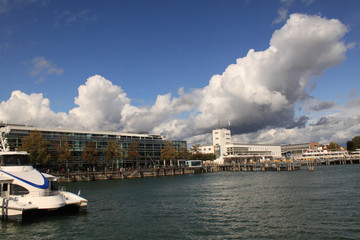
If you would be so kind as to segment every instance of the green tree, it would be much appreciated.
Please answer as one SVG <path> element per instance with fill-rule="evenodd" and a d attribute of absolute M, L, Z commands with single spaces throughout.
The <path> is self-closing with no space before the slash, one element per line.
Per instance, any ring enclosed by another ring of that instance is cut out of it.
<path fill-rule="evenodd" d="M 164 160 L 164 166 L 166 166 L 166 160 L 169 160 L 170 162 L 170 166 L 173 166 L 173 160 L 174 160 L 176 155 L 176 151 L 171 141 L 166 141 L 164 146 L 163 147 L 161 151 L 161 154 L 160 159 L 163 160 Z"/>
<path fill-rule="evenodd" d="M 32 131 L 29 136 L 23 138 L 21 141 L 22 144 L 19 150 L 28 152 L 30 155 L 30 161 L 34 164 L 44 164 L 48 162 L 51 157 L 51 156 L 48 149 L 48 144 L 49 144 L 45 139 L 44 141 L 43 136 L 41 132 L 37 131 Z"/>
<path fill-rule="evenodd" d="M 114 141 L 108 141 L 107 144 L 105 151 L 105 158 L 107 162 L 107 163 L 111 163 L 112 167 L 113 170 L 114 168 L 114 161 L 122 160 L 124 155 L 124 150 L 120 148 L 118 143 Z"/>
<path fill-rule="evenodd" d="M 65 137 L 62 137 L 59 143 L 56 148 L 57 152 L 57 156 L 56 161 L 59 163 L 66 163 L 68 166 L 69 161 L 71 161 L 73 156 L 72 149 L 72 148 L 69 143 L 68 139 L 65 135 Z"/>
<path fill-rule="evenodd" d="M 216 159 L 216 155 L 213 153 L 209 153 L 207 154 L 203 154 L 203 156 L 202 160 L 215 160 Z"/>
<path fill-rule="evenodd" d="M 82 161 L 87 163 L 93 166 L 98 162 L 98 152 L 96 148 L 96 144 L 90 140 L 86 145 L 86 146 L 83 151 L 81 157 Z"/>
<path fill-rule="evenodd" d="M 355 145 L 353 141 L 347 141 L 346 144 L 346 149 L 349 151 L 355 151 L 356 150 Z"/>
<path fill-rule="evenodd" d="M 138 160 L 141 156 L 139 152 L 138 151 L 139 144 L 136 142 L 132 142 L 128 147 L 128 157 L 132 162 L 132 167 L 136 166 L 135 165 L 135 160 Z"/>
<path fill-rule="evenodd" d="M 354 149 L 357 150 L 355 149 L 360 149 L 360 136 L 355 136 L 352 140 L 352 141 L 354 144 Z"/>
<path fill-rule="evenodd" d="M 328 150 L 340 150 L 341 148 L 341 146 L 334 142 L 330 142 L 330 143 L 327 147 Z"/>

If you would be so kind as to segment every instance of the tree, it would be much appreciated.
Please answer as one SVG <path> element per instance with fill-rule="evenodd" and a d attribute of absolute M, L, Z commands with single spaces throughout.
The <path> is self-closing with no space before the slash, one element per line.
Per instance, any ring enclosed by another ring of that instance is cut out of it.
<path fill-rule="evenodd" d="M 105 151 L 105 158 L 107 162 L 112 164 L 112 169 L 114 169 L 114 163 L 115 159 L 117 161 L 123 158 L 124 154 L 124 150 L 119 147 L 117 142 L 113 141 L 108 141 L 107 144 Z"/>
<path fill-rule="evenodd" d="M 346 144 L 346 149 L 349 151 L 355 151 L 356 150 L 355 145 L 353 141 L 347 141 Z"/>
<path fill-rule="evenodd" d="M 188 159 L 190 154 L 187 148 L 185 147 L 181 147 L 183 148 L 180 148 L 176 154 L 176 158 L 179 159 Z"/>
<path fill-rule="evenodd" d="M 62 163 L 64 162 L 68 164 L 69 161 L 71 161 L 73 155 L 71 150 L 72 148 L 69 143 L 67 137 L 62 137 L 56 149 L 57 149 L 57 156 L 56 160 L 58 163 Z"/>
<path fill-rule="evenodd" d="M 360 149 L 360 136 L 355 136 L 352 140 L 352 141 L 354 144 L 355 151 L 357 149 Z"/>
<path fill-rule="evenodd" d="M 48 150 L 48 145 L 49 143 L 45 140 L 44 140 L 41 132 L 37 131 L 32 131 L 29 136 L 23 138 L 21 141 L 22 144 L 19 150 L 25 151 L 29 153 L 30 155 L 30 161 L 34 164 L 44 164 L 48 162 L 51 157 L 51 156 Z"/>
<path fill-rule="evenodd" d="M 340 150 L 341 148 L 341 146 L 334 142 L 330 142 L 330 143 L 327 147 L 328 150 Z"/>
<path fill-rule="evenodd" d="M 171 141 L 166 141 L 165 146 L 164 144 L 162 151 L 161 149 L 161 154 L 160 159 L 163 160 L 164 160 L 164 166 L 166 166 L 166 160 L 170 160 L 170 165 L 173 166 L 172 160 L 175 159 L 176 153 L 176 151 Z"/>
<path fill-rule="evenodd" d="M 191 153 L 196 154 L 200 153 L 200 149 L 201 145 L 199 144 L 194 144 L 191 148 L 191 150 L 190 148 Z"/>
<path fill-rule="evenodd" d="M 191 158 L 194 159 L 201 159 L 202 155 L 200 152 L 200 149 L 201 145 L 199 144 L 194 144 L 191 148 L 190 150 L 191 154 Z"/>
<path fill-rule="evenodd" d="M 206 154 L 201 154 L 204 156 L 200 159 L 205 160 L 215 160 L 216 159 L 216 155 L 213 153 L 208 153 Z"/>
<path fill-rule="evenodd" d="M 139 152 L 138 151 L 139 144 L 137 142 L 133 142 L 129 145 L 128 150 L 128 157 L 132 162 L 132 167 L 136 166 L 135 165 L 135 160 L 139 159 L 141 156 Z"/>
<path fill-rule="evenodd" d="M 81 156 L 82 161 L 85 162 L 86 162 L 92 165 L 98 162 L 98 151 L 97 151 L 95 143 L 90 140 L 86 145 Z"/>

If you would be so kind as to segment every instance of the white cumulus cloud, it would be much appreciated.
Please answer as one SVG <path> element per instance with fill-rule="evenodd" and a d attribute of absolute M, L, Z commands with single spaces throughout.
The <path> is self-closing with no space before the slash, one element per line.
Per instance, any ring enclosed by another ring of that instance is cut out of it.
<path fill-rule="evenodd" d="M 6 101 L 2 101 L 0 104 L 0 121 L 11 123 L 26 124 L 30 125 L 39 126 L 58 127 L 66 118 L 66 113 L 54 113 L 50 108 L 50 102 L 48 98 L 44 98 L 42 94 L 30 94 L 30 95 L 23 93 L 20 91 L 13 91 L 10 98 Z"/>
<path fill-rule="evenodd" d="M 121 112 L 125 105 L 130 104 L 130 99 L 128 99 L 125 92 L 118 86 L 114 85 L 108 80 L 96 74 L 95 76 L 88 78 L 85 85 L 81 85 L 78 89 L 78 97 L 75 98 L 75 102 L 78 106 L 70 111 L 68 118 L 67 125 L 73 128 L 79 128 L 91 130 L 117 130 L 121 125 L 120 121 L 121 117 Z"/>
<path fill-rule="evenodd" d="M 318 118 L 308 122 L 312 115 L 296 116 L 295 105 L 309 100 L 309 79 L 322 74 L 329 68 L 342 62 L 345 58 L 345 54 L 349 47 L 341 40 L 349 29 L 338 20 L 300 14 L 292 14 L 283 27 L 274 32 L 266 50 L 260 51 L 250 49 L 246 55 L 227 67 L 222 74 L 213 75 L 207 86 L 186 93 L 183 88 L 178 88 L 178 97 L 173 97 L 171 93 L 157 96 L 154 106 L 134 106 L 121 87 L 98 75 L 88 78 L 85 84 L 78 87 L 78 95 L 75 99 L 76 107 L 67 113 L 55 113 L 51 111 L 49 101 L 40 94 L 28 95 L 15 90 L 10 99 L 0 105 L 0 121 L 38 125 L 43 127 L 50 126 L 77 129 L 123 131 L 145 131 L 156 134 L 162 134 L 171 139 L 187 139 L 191 143 L 210 140 L 209 133 L 221 123 L 222 127 L 230 121 L 234 140 L 248 142 L 265 142 L 272 143 L 314 141 L 324 141 L 332 137 L 343 141 L 347 137 L 351 139 L 360 129 L 359 116 L 345 107 L 341 110 L 342 114 L 333 114 L 326 118 Z M 338 106 L 333 102 L 322 102 L 312 101 L 312 111 L 333 110 Z M 46 68 L 48 73 L 61 73 L 51 64 Z M 353 106 L 357 99 L 352 99 L 349 105 Z M 36 67 L 33 74 L 37 74 Z"/>

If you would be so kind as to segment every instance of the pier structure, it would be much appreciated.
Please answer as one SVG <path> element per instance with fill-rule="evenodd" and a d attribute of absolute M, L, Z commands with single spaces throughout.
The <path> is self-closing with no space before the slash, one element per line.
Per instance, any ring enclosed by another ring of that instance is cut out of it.
<path fill-rule="evenodd" d="M 353 154 L 350 154 L 346 155 L 333 156 L 321 157 L 315 157 L 303 158 L 299 158 L 299 161 L 301 161 L 302 165 L 309 165 L 309 164 L 311 161 L 314 166 L 319 165 L 335 165 L 354 164 L 359 164 L 360 154 L 352 155 Z"/>
<path fill-rule="evenodd" d="M 315 171 L 316 167 L 322 165 L 326 166 L 331 165 L 358 164 L 360 163 L 360 155 L 351 155 L 344 158 L 334 158 L 322 160 L 314 158 L 302 159 L 301 160 L 295 159 L 278 159 L 261 161 L 260 159 L 256 160 L 251 159 L 247 160 L 243 159 L 239 161 L 227 162 L 222 164 L 206 163 L 202 166 L 196 167 L 176 166 L 172 167 L 148 168 L 120 169 L 120 171 L 99 171 L 95 172 L 87 171 L 83 172 L 77 171 L 78 172 L 55 173 L 51 173 L 57 176 L 59 182 L 75 182 L 86 181 L 105 180 L 126 179 L 135 178 L 158 177 L 202 173 L 207 173 L 225 171 L 259 172 L 272 171 L 292 171 L 306 169 L 310 171 Z"/>
<path fill-rule="evenodd" d="M 118 171 L 97 171 L 93 172 L 87 171 L 83 172 L 83 171 L 72 172 L 62 173 L 52 173 L 57 176 L 59 182 L 80 182 L 84 181 L 107 180 L 125 179 L 136 178 L 154 177 L 167 176 L 171 176 L 197 173 L 204 172 L 203 167 L 192 168 L 184 167 L 169 167 L 163 168 L 146 168 L 122 169 Z"/>
<path fill-rule="evenodd" d="M 301 168 L 301 164 L 299 161 L 291 159 L 279 159 L 271 160 L 269 159 L 265 161 L 255 160 L 250 160 L 243 159 L 241 160 L 236 162 L 228 163 L 220 164 L 216 167 L 221 171 L 245 171 L 243 172 L 254 171 L 252 172 L 260 171 L 264 172 L 265 171 L 291 171 L 298 170 Z"/>

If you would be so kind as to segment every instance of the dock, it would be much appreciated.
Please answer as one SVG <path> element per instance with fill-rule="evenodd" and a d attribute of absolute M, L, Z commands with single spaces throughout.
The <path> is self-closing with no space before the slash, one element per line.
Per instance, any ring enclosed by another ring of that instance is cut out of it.
<path fill-rule="evenodd" d="M 136 168 L 117 171 L 91 171 L 81 172 L 81 171 L 62 173 L 51 173 L 57 177 L 59 182 L 79 182 L 86 181 L 105 180 L 126 179 L 137 178 L 156 177 L 171 176 L 200 173 L 206 173 L 224 171 L 260 172 L 271 171 L 295 171 L 304 168 L 311 171 L 315 170 L 315 166 L 326 165 L 326 166 L 333 165 L 358 164 L 360 163 L 360 158 L 359 154 L 354 156 L 332 158 L 285 159 L 271 160 L 263 161 L 257 160 L 229 162 L 222 164 L 205 164 L 200 167 L 187 167 L 181 166 L 150 168 Z"/>
<path fill-rule="evenodd" d="M 244 161 L 236 163 L 214 164 L 208 164 L 197 167 L 188 167 L 178 166 L 162 168 L 154 168 L 150 169 L 138 168 L 116 171 L 97 171 L 93 172 L 89 171 L 85 172 L 70 172 L 57 174 L 53 174 L 58 177 L 58 182 L 76 182 L 89 181 L 102 180 L 125 179 L 137 178 L 156 177 L 170 176 L 190 174 L 215 172 L 224 171 L 245 171 L 243 172 L 252 171 L 290 171 L 299 170 L 301 166 L 300 162 L 296 162 L 292 160 L 276 160 L 274 161 L 261 162 L 259 161 Z"/>
<path fill-rule="evenodd" d="M 354 164 L 359 164 L 360 159 L 360 155 L 349 155 L 347 156 L 328 157 L 306 158 L 301 159 L 302 162 L 311 162 L 315 165 L 335 165 Z"/>
<path fill-rule="evenodd" d="M 165 168 L 158 168 L 150 169 L 136 168 L 127 170 L 119 171 L 109 171 L 79 172 L 81 171 L 74 172 L 60 173 L 61 174 L 52 173 L 58 178 L 58 182 L 80 182 L 84 181 L 107 180 L 123 179 L 140 178 L 151 177 L 170 176 L 199 173 L 199 172 L 203 172 L 203 168 L 195 168 L 173 167 L 169 167 Z"/>
<path fill-rule="evenodd" d="M 289 171 L 300 170 L 301 166 L 300 162 L 299 161 L 289 160 L 258 161 L 254 161 L 250 160 L 252 161 L 241 161 L 216 165 L 205 166 L 205 172 L 212 171 L 244 171 L 242 172 L 254 171 L 252 172 L 260 171 L 264 172 L 265 171 Z"/>

